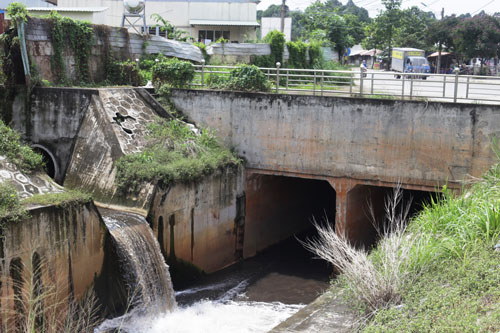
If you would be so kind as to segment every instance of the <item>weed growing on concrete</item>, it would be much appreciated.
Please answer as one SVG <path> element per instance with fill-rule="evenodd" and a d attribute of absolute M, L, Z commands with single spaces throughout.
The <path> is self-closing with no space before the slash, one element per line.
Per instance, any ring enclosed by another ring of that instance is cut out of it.
<path fill-rule="evenodd" d="M 14 164 L 23 171 L 29 172 L 38 170 L 42 170 L 44 165 L 42 156 L 36 153 L 28 146 L 21 144 L 20 135 L 9 127 L 2 121 L 0 119 L 0 156 L 3 156 L 7 158 L 9 162 Z"/>
<path fill-rule="evenodd" d="M 45 206 L 52 205 L 56 207 L 66 207 L 77 206 L 91 202 L 92 202 L 92 197 L 90 194 L 76 190 L 70 190 L 66 189 L 65 192 L 57 193 L 38 194 L 25 199 L 21 202 L 25 205 L 36 205 Z"/>
<path fill-rule="evenodd" d="M 13 185 L 7 182 L 0 182 L 0 224 L 7 222 L 15 222 L 27 216 L 27 213 L 21 203 L 16 190 Z"/>
<path fill-rule="evenodd" d="M 220 145 L 212 132 L 208 130 L 199 130 L 177 119 L 170 120 L 159 118 L 148 126 L 149 133 L 148 146 L 143 152 L 124 156 L 116 163 L 117 171 L 117 180 L 119 188 L 126 190 L 137 189 L 143 182 L 162 182 L 166 184 L 194 181 L 214 172 L 219 168 L 241 165 L 241 160 L 233 153 Z"/>

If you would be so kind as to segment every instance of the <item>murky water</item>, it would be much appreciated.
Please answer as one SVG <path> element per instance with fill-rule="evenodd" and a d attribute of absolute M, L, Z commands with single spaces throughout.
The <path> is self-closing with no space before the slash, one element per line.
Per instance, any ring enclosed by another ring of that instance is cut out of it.
<path fill-rule="evenodd" d="M 266 332 L 291 316 L 318 296 L 328 287 L 330 268 L 322 261 L 315 259 L 293 238 L 250 259 L 213 274 L 201 278 L 198 282 L 186 289 L 176 291 L 175 295 L 178 306 L 175 311 L 159 314 L 149 313 L 145 315 L 133 311 L 126 316 L 105 322 L 102 328 L 122 327 L 122 332 L 146 332 L 150 333 L 169 332 L 210 332 L 225 333 Z"/>

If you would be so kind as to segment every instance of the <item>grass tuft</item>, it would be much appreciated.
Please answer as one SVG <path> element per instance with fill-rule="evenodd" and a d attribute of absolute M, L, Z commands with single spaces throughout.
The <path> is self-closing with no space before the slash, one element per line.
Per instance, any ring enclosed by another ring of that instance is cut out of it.
<path fill-rule="evenodd" d="M 202 130 L 198 133 L 186 123 L 176 119 L 170 120 L 158 118 L 155 122 L 148 125 L 149 134 L 147 147 L 142 153 L 126 155 L 116 162 L 118 187 L 124 191 L 136 190 L 145 182 L 162 182 L 166 184 L 195 181 L 224 167 L 235 167 L 241 164 L 241 160 L 232 152 L 221 146 L 217 141 L 213 132 L 208 130 Z"/>
<path fill-rule="evenodd" d="M 76 206 L 88 203 L 92 201 L 92 197 L 90 194 L 76 190 L 67 190 L 67 188 L 65 192 L 58 193 L 38 194 L 25 199 L 21 202 L 25 205 L 37 205 L 46 206 L 53 205 L 57 207 L 63 207 L 63 208 Z"/>
<path fill-rule="evenodd" d="M 17 192 L 14 186 L 8 182 L 0 182 L 0 224 L 7 222 L 16 222 L 22 219 L 27 216 L 27 212 L 22 205 Z"/>

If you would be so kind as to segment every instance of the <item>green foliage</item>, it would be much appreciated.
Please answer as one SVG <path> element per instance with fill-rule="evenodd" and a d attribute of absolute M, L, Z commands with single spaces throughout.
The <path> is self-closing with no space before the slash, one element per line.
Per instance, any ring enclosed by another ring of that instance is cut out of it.
<path fill-rule="evenodd" d="M 193 80 L 194 76 L 194 66 L 190 62 L 186 61 L 182 61 L 176 58 L 172 58 L 167 61 L 163 60 L 154 65 L 152 70 L 153 84 L 157 87 L 167 84 L 172 87 L 179 88 L 185 87 Z"/>
<path fill-rule="evenodd" d="M 153 13 L 150 18 L 158 24 L 151 26 L 154 27 L 159 27 L 160 31 L 166 32 L 166 38 L 176 40 L 182 41 L 186 41 L 190 38 L 188 33 L 185 30 L 179 29 L 173 25 L 167 20 L 157 13 Z"/>
<path fill-rule="evenodd" d="M 69 46 L 73 53 L 76 66 L 76 82 L 85 84 L 90 82 L 89 67 L 89 62 L 91 50 L 93 33 L 93 29 L 90 23 L 85 21 L 78 21 L 67 17 L 63 17 L 56 12 L 53 12 L 48 16 L 52 23 L 52 33 L 51 37 L 54 54 L 51 62 L 52 70 L 56 76 L 57 83 L 67 83 L 68 80 L 65 74 L 66 67 L 63 57 L 63 49 Z"/>
<path fill-rule="evenodd" d="M 4 124 L 4 122 L 0 120 L 0 156 L 5 156 L 10 162 L 14 164 L 20 169 L 27 172 L 39 170 L 42 170 L 44 165 L 42 156 L 36 153 L 28 146 L 21 144 L 19 134 Z"/>
<path fill-rule="evenodd" d="M 210 60 L 210 55 L 207 54 L 207 49 L 205 44 L 201 42 L 193 42 L 193 45 L 197 46 L 199 48 L 203 55 L 205 61 L 207 64 Z"/>
<path fill-rule="evenodd" d="M 117 182 L 120 189 L 124 191 L 137 190 L 145 182 L 159 182 L 166 184 L 195 181 L 214 172 L 218 169 L 229 166 L 238 166 L 242 162 L 233 153 L 220 146 L 212 132 L 208 130 L 202 130 L 200 134 L 194 133 L 190 127 L 177 119 L 169 120 L 159 118 L 148 126 L 149 133 L 148 146 L 143 152 L 124 156 L 116 163 L 117 171 Z"/>
<path fill-rule="evenodd" d="M 213 73 L 208 76 L 207 83 L 211 88 L 220 89 L 225 89 L 243 91 L 270 91 L 271 85 L 266 76 L 256 65 L 241 65 L 233 70 L 231 70 L 229 78 L 227 77 Z"/>
<path fill-rule="evenodd" d="M 500 271 L 498 267 L 500 255 L 493 252 L 491 246 L 480 241 L 471 245 L 469 250 L 462 259 L 444 259 L 437 262 L 426 270 L 422 276 L 414 284 L 409 286 L 403 295 L 402 306 L 383 309 L 377 313 L 371 322 L 364 328 L 363 332 L 497 332 L 500 328 L 500 313 L 497 308 L 500 303 Z"/>
<path fill-rule="evenodd" d="M 308 64 L 307 57 L 308 46 L 300 40 L 296 42 L 288 42 L 286 43 L 288 50 L 289 54 L 289 58 L 287 64 L 288 68 L 302 69 L 309 68 Z"/>
<path fill-rule="evenodd" d="M 22 206 L 16 190 L 14 186 L 8 182 L 4 181 L 5 182 L 0 182 L 0 224 L 7 222 L 15 222 L 27 216 L 27 213 L 23 206 Z"/>
<path fill-rule="evenodd" d="M 11 2 L 7 7 L 7 12 L 11 20 L 11 24 L 14 25 L 18 22 L 26 22 L 28 17 L 28 13 L 26 5 L 20 2 Z"/>
<path fill-rule="evenodd" d="M 462 54 L 468 58 L 478 57 L 484 59 L 498 56 L 498 53 L 500 41 L 500 19 L 496 17 L 488 15 L 478 15 L 471 18 L 465 18 L 458 24 L 454 34 L 454 43 Z"/>
<path fill-rule="evenodd" d="M 66 189 L 65 192 L 57 193 L 37 194 L 31 197 L 25 199 L 21 202 L 25 205 L 38 205 L 45 206 L 52 205 L 56 207 L 73 207 L 92 202 L 92 197 L 90 194 L 76 190 L 70 190 Z"/>
<path fill-rule="evenodd" d="M 264 37 L 264 41 L 270 45 L 271 50 L 271 54 L 269 58 L 270 64 L 269 62 L 269 67 L 275 67 L 277 62 L 283 63 L 283 55 L 285 43 L 285 38 L 284 34 L 276 30 L 272 30 Z"/>
<path fill-rule="evenodd" d="M 412 47 L 427 50 L 432 48 L 434 44 L 429 44 L 426 38 L 427 32 L 427 28 L 437 21 L 433 13 L 423 11 L 417 7 L 415 6 L 401 11 L 401 15 L 399 23 L 394 35 L 394 45 L 404 47 Z"/>
<path fill-rule="evenodd" d="M 107 70 L 107 79 L 111 84 L 116 85 L 125 85 L 140 86 L 145 84 L 145 80 L 141 71 L 136 63 L 130 60 L 122 62 L 114 60 L 108 63 Z"/>
<path fill-rule="evenodd" d="M 15 32 L 15 30 L 12 31 L 6 32 L 0 35 L 0 40 L 2 51 L 2 62 L 3 75 L 5 75 L 4 82 L 7 85 L 25 84 L 24 83 L 25 78 L 24 73 L 24 69 L 22 63 L 19 59 L 21 59 L 20 43 L 19 38 Z"/>
<path fill-rule="evenodd" d="M 322 42 L 320 41 L 315 40 L 311 40 L 309 44 L 308 50 L 309 56 L 309 66 L 306 68 L 323 68 L 324 66 L 324 60 L 322 51 L 321 46 L 322 48 Z"/>

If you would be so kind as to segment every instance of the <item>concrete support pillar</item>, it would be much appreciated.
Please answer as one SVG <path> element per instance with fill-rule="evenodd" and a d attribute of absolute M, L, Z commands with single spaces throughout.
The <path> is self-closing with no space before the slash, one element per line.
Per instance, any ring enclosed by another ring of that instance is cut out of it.
<path fill-rule="evenodd" d="M 367 248 L 373 245 L 377 238 L 376 225 L 383 219 L 384 213 L 384 200 L 387 192 L 391 188 L 387 188 L 375 186 L 361 185 L 355 182 L 348 180 L 334 180 L 330 182 L 336 191 L 336 210 L 335 229 L 338 234 L 344 234 L 351 243 L 359 247 L 363 247 Z M 375 219 L 371 216 L 370 207 L 371 205 Z"/>

